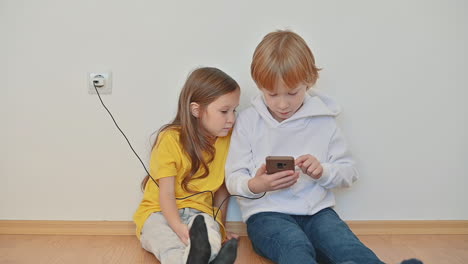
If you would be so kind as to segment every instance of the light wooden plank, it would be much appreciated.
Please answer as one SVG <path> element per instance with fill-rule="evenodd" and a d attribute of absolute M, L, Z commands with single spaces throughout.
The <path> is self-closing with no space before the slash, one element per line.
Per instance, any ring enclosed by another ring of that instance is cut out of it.
<path fill-rule="evenodd" d="M 94 236 L 64 235 L 0 235 L 0 263 L 9 263 L 13 264 L 32 263 L 43 264 L 60 263 L 75 264 L 82 263 L 125 264 L 129 263 L 138 264 L 159 264 L 155 257 L 150 253 L 141 248 L 141 244 L 135 236 Z M 423 260 L 425 264 L 438 263 L 463 264 L 468 263 L 468 235 L 359 235 L 360 240 L 375 252 L 383 262 L 390 264 L 399 264 L 402 260 L 416 257 Z M 238 249 L 238 256 L 235 264 L 271 264 L 273 263 L 258 255 L 253 251 L 250 241 L 247 237 L 241 237 Z"/>
<path fill-rule="evenodd" d="M 0 234 L 41 234 L 45 235 L 49 234 L 64 235 L 135 235 L 135 226 L 133 222 L 127 221 L 57 221 L 35 220 L 0 220 Z M 468 220 L 418 220 L 416 221 L 346 221 L 356 235 L 410 234 L 468 234 Z M 247 236 L 245 223 L 239 222 L 227 222 L 227 230 L 243 236 Z"/>

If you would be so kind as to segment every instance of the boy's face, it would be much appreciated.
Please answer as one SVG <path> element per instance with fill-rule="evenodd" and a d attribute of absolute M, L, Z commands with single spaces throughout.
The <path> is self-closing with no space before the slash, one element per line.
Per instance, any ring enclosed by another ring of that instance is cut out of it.
<path fill-rule="evenodd" d="M 304 100 L 305 94 L 307 90 L 307 85 L 305 84 L 298 85 L 297 87 L 291 89 L 286 86 L 283 81 L 279 81 L 274 89 L 271 91 L 261 88 L 262 93 L 263 92 L 267 106 L 270 112 L 275 119 L 279 122 L 281 122 L 291 117 L 295 113 L 297 112 L 302 105 Z"/>

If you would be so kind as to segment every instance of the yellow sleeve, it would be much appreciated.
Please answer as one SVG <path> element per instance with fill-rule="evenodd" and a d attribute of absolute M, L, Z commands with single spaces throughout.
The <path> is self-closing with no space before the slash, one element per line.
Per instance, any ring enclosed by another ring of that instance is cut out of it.
<path fill-rule="evenodd" d="M 177 170 L 180 166 L 181 154 L 180 145 L 178 139 L 178 134 L 174 131 L 164 131 L 159 134 L 157 143 L 153 149 L 151 154 L 150 163 L 150 174 L 154 179 L 158 179 L 166 177 L 177 176 Z"/>

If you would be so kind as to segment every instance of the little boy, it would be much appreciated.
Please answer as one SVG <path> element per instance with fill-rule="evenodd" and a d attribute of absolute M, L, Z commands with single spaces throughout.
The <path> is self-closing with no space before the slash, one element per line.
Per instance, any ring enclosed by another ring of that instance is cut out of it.
<path fill-rule="evenodd" d="M 319 70 L 316 66 L 313 54 L 303 39 L 298 35 L 289 31 L 276 31 L 265 36 L 255 50 L 251 67 L 251 74 L 262 94 L 252 99 L 252 106 L 240 113 L 232 135 L 229 154 L 226 166 L 226 185 L 231 194 L 255 198 L 263 197 L 259 199 L 238 198 L 243 219 L 246 223 L 248 234 L 257 253 L 277 263 L 342 263 L 371 264 L 382 263 L 375 254 L 362 243 L 358 239 L 332 208 L 335 204 L 335 199 L 331 189 L 339 187 L 349 187 L 358 177 L 354 162 L 349 154 L 343 137 L 334 119 L 340 112 L 339 106 L 330 98 L 320 94 L 307 92 L 316 82 Z M 265 160 L 266 156 L 294 156 L 297 171 L 284 171 L 266 175 Z"/>

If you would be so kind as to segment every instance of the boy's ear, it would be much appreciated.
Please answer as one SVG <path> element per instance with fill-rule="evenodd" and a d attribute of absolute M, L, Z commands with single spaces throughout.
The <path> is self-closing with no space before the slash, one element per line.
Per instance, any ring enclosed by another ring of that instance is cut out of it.
<path fill-rule="evenodd" d="M 190 109 L 191 113 L 194 117 L 198 118 L 200 113 L 200 105 L 197 103 L 193 102 L 191 103 L 190 104 Z"/>

